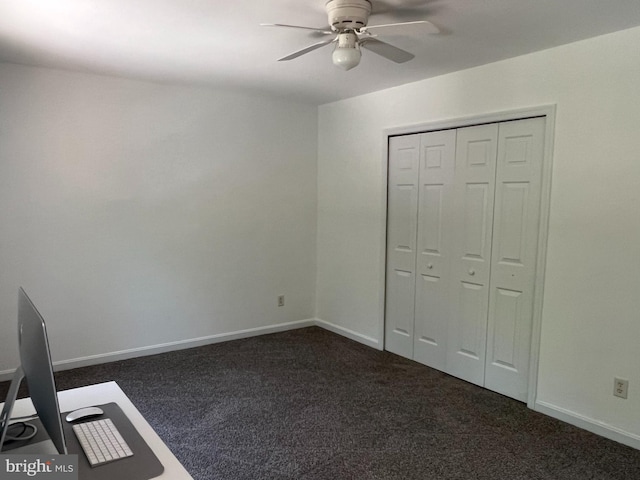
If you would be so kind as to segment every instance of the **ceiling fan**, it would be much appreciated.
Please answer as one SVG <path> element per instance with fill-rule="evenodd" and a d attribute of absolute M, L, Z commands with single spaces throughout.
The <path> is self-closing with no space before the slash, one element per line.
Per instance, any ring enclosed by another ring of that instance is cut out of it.
<path fill-rule="evenodd" d="M 321 36 L 329 35 L 333 37 L 313 44 L 279 59 L 279 61 L 285 61 L 292 60 L 312 51 L 332 43 L 336 44 L 332 57 L 334 65 L 349 71 L 360 63 L 361 55 L 361 46 L 387 59 L 397 63 L 403 63 L 415 58 L 413 54 L 378 39 L 376 35 L 393 34 L 404 31 L 408 32 L 410 28 L 417 29 L 422 33 L 432 34 L 439 33 L 439 29 L 431 23 L 425 20 L 376 25 L 367 25 L 372 9 L 371 0 L 328 0 L 325 6 L 328 17 L 329 28 L 316 28 L 303 26 L 282 24 L 261 24 L 261 26 L 281 27 L 307 30 Z"/>

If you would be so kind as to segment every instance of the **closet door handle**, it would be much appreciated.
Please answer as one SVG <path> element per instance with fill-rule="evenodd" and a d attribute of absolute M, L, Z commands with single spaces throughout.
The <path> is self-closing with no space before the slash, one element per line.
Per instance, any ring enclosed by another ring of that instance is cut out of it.
<path fill-rule="evenodd" d="M 427 266 L 428 269 L 433 269 L 433 264 L 429 263 Z"/>
<path fill-rule="evenodd" d="M 467 272 L 472 276 L 475 275 L 476 271 L 475 273 L 475 270 L 471 269 Z"/>

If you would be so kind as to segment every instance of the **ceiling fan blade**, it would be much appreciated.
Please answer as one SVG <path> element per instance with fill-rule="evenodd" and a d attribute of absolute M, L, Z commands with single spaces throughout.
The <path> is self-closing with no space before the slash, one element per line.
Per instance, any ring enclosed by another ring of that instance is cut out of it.
<path fill-rule="evenodd" d="M 389 44 L 381 41 L 376 38 L 365 38 L 359 42 L 360 46 L 365 48 L 383 57 L 396 63 L 404 63 L 414 58 L 414 55 L 406 51 Z"/>
<path fill-rule="evenodd" d="M 318 28 L 302 26 L 295 25 L 281 24 L 277 24 L 261 23 L 260 26 L 277 27 L 291 28 L 296 29 L 300 29 L 314 32 L 318 34 L 328 35 L 336 33 L 329 29 L 323 28 Z"/>
<path fill-rule="evenodd" d="M 329 40 L 322 41 L 311 45 L 303 49 L 299 50 L 279 59 L 278 61 L 286 61 L 294 59 L 312 51 L 334 42 L 337 40 L 335 39 L 327 39 Z"/>
<path fill-rule="evenodd" d="M 410 22 L 404 22 L 388 24 L 365 26 L 360 29 L 360 33 L 367 33 L 371 31 L 378 34 L 408 33 L 409 29 L 412 29 L 413 31 L 427 34 L 436 34 L 440 32 L 439 28 L 432 23 L 427 21 L 412 21 Z"/>

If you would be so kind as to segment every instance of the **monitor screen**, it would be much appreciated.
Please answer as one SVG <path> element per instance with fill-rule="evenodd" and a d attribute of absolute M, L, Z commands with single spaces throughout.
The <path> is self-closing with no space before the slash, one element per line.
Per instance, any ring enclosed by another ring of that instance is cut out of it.
<path fill-rule="evenodd" d="M 18 297 L 18 339 L 21 365 L 14 376 L 1 418 L 3 424 L 0 440 L 4 437 L 13 403 L 22 375 L 26 378 L 32 402 L 43 425 L 57 450 L 61 454 L 67 454 L 67 449 L 60 414 L 45 322 L 23 289 L 20 287 Z"/>

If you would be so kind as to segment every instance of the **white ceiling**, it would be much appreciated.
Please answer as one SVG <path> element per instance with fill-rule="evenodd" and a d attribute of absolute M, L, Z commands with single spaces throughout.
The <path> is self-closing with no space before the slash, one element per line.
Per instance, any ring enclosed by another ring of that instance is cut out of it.
<path fill-rule="evenodd" d="M 298 100 L 320 104 L 496 61 L 640 25 L 640 0 L 372 0 L 374 13 L 369 25 L 412 20 L 429 20 L 441 29 L 442 33 L 421 38 L 392 36 L 380 38 L 417 55 L 411 62 L 397 65 L 365 49 L 360 66 L 346 73 L 331 64 L 332 46 L 327 46 L 290 62 L 276 62 L 279 58 L 315 42 L 317 38 L 302 30 L 259 27 L 259 23 L 285 23 L 324 28 L 328 24 L 322 0 L 0 0 L 0 61 L 92 72 L 164 82 L 237 87 L 282 95 Z"/>

